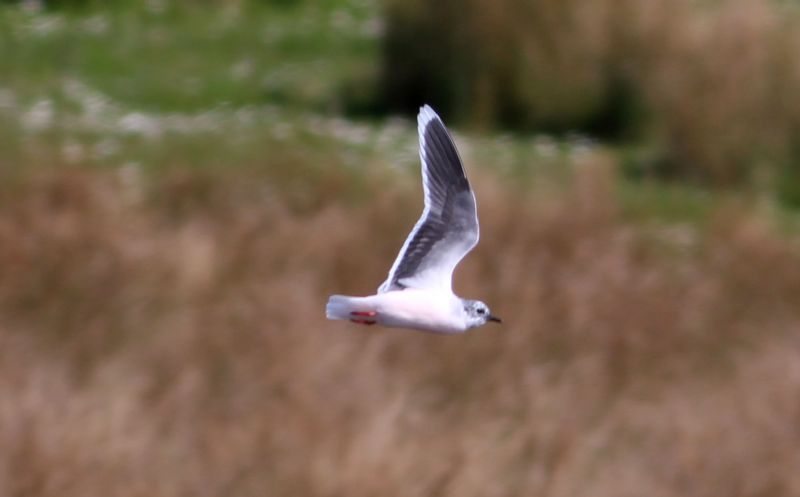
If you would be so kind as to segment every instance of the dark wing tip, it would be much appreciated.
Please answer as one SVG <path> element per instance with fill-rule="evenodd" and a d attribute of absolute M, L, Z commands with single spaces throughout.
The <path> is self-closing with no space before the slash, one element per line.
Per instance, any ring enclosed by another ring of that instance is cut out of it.
<path fill-rule="evenodd" d="M 434 181 L 443 184 L 449 184 L 460 190 L 469 190 L 470 188 L 463 165 L 451 136 L 441 119 L 430 106 L 424 105 L 420 110 L 418 118 L 418 126 L 421 154 L 428 173 Z"/>

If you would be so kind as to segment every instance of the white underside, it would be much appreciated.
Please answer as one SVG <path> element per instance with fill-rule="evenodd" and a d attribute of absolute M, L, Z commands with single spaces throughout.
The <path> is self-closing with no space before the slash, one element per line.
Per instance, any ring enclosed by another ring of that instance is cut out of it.
<path fill-rule="evenodd" d="M 461 300 L 453 294 L 434 290 L 412 289 L 392 291 L 364 297 L 354 297 L 335 295 L 330 297 L 326 310 L 327 319 L 339 319 L 371 321 L 383 326 L 407 328 L 440 333 L 461 333 L 467 330 Z M 365 313 L 375 313 L 374 316 L 367 317 L 350 314 L 354 312 Z"/>

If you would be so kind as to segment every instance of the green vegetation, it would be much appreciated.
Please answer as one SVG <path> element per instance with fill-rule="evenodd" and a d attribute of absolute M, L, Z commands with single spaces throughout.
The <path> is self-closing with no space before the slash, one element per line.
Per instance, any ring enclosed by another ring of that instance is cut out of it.
<path fill-rule="evenodd" d="M 130 2 L 107 10 L 30 12 L 17 7 L 5 7 L 0 12 L 0 41 L 4 50 L 0 68 L 4 74 L 3 85 L 26 103 L 48 96 L 58 103 L 69 98 L 63 85 L 77 81 L 124 106 L 141 111 L 178 112 L 199 112 L 218 107 L 231 108 L 268 103 L 300 105 L 320 110 L 334 109 L 341 105 L 339 93 L 353 75 L 363 73 L 374 62 L 378 25 L 374 6 L 354 2 L 302 2 L 294 6 L 246 3 L 202 9 L 162 2 Z"/>
<path fill-rule="evenodd" d="M 232 3 L 201 9 L 177 3 L 119 2 L 111 9 L 31 11 L 19 5 L 4 5 L 0 9 L 0 129 L 4 147 L 0 160 L 5 174 L 23 169 L 69 165 L 153 172 L 183 167 L 196 168 L 256 167 L 269 163 L 271 168 L 292 168 L 298 162 L 324 168 L 330 155 L 346 156 L 351 165 L 370 163 L 378 139 L 384 148 L 410 146 L 414 136 L 410 126 L 390 123 L 374 126 L 348 122 L 336 116 L 349 98 L 356 98 L 361 76 L 374 67 L 380 26 L 375 4 L 360 2 L 299 2 L 291 4 Z M 265 160 L 278 156 L 294 156 L 294 161 Z"/>
<path fill-rule="evenodd" d="M 449 113 L 484 127 L 500 124 L 523 130 L 543 130 L 560 133 L 580 131 L 647 150 L 626 159 L 627 172 L 717 186 L 740 186 L 766 179 L 785 200 L 796 203 L 798 157 L 796 141 L 800 135 L 800 98 L 797 91 L 800 68 L 796 56 L 800 30 L 800 13 L 794 3 L 754 1 L 618 0 L 471 0 L 463 1 L 389 0 L 384 76 L 393 104 L 410 110 L 424 97 Z"/>
<path fill-rule="evenodd" d="M 508 23 L 522 23 L 525 16 L 509 16 L 491 8 L 493 23 L 469 17 L 481 3 L 471 2 L 445 23 L 455 5 L 441 3 L 432 14 L 421 3 L 389 4 L 387 19 L 378 2 L 345 0 L 321 2 L 215 2 L 202 8 L 179 2 L 117 2 L 109 9 L 92 4 L 68 3 L 51 10 L 33 10 L 14 3 L 0 7 L 0 125 L 5 169 L 62 163 L 114 167 L 132 166 L 154 172 L 175 166 L 204 167 L 258 166 L 265 154 L 301 148 L 310 156 L 340 155 L 354 169 L 376 162 L 406 166 L 415 162 L 413 123 L 376 116 L 377 108 L 414 107 L 424 100 L 439 102 L 448 121 L 459 130 L 474 130 L 459 136 L 480 167 L 492 168 L 528 185 L 532 179 L 568 178 L 582 153 L 599 153 L 620 166 L 625 212 L 662 212 L 668 221 L 676 211 L 651 207 L 646 196 L 669 197 L 684 188 L 651 181 L 657 178 L 709 179 L 727 184 L 738 182 L 737 191 L 760 195 L 765 191 L 792 207 L 796 194 L 792 148 L 784 145 L 793 133 L 793 105 L 781 106 L 772 126 L 763 126 L 764 118 L 739 113 L 744 101 L 755 111 L 770 108 L 763 97 L 747 94 L 763 87 L 740 83 L 734 91 L 697 93 L 690 81 L 663 92 L 680 62 L 671 44 L 652 56 L 658 39 L 622 44 L 639 48 L 646 65 L 612 42 L 624 24 L 591 31 L 579 28 L 609 7 L 601 2 L 585 12 L 572 3 L 561 4 L 531 28 L 506 30 L 510 39 L 494 35 Z M 561 58 L 590 66 L 582 69 L 537 56 L 529 60 L 542 64 L 513 76 L 522 79 L 507 87 L 499 72 L 519 44 L 546 49 L 535 40 L 554 31 Z M 495 120 L 536 132 L 484 137 L 476 133 Z M 687 19 L 685 25 L 674 20 L 670 38 L 682 41 L 697 22 L 687 4 L 675 11 Z M 772 11 L 749 7 L 765 19 L 757 36 L 779 39 Z M 513 94 L 525 81 L 541 81 L 553 90 L 529 93 L 530 105 Z M 711 57 L 731 58 L 731 54 L 696 49 L 702 67 L 723 67 Z M 577 34 L 539 26 L 575 17 Z M 554 138 L 535 130 L 583 130 L 587 135 L 567 134 Z M 614 22 L 630 18 L 646 22 L 630 4 Z M 600 137 L 616 136 L 613 147 L 582 137 L 598 132 Z M 480 60 L 457 58 L 452 51 L 476 57 L 483 52 L 467 49 L 477 43 L 487 51 Z M 711 23 L 724 34 L 740 31 L 738 23 Z M 605 55 L 595 59 L 582 52 L 589 47 L 602 47 Z M 685 206 L 676 209 L 699 220 L 706 214 Z M 609 61 L 627 59 L 640 74 Z M 753 65 L 738 72 L 760 74 L 766 72 Z M 688 205 L 713 207 L 714 201 L 697 203 L 687 196 Z M 757 191 L 739 182 L 758 180 Z M 361 116 L 358 120 L 342 119 L 349 111 Z M 706 16 L 722 16 L 726 11 L 712 9 Z M 724 72 L 713 75 L 714 81 L 730 77 Z M 769 95 L 776 101 L 786 100 L 781 93 Z M 466 37 L 461 45 L 446 37 Z M 759 50 L 771 47 L 758 37 Z M 587 78 L 571 78 L 573 69 Z M 434 79 L 417 82 L 421 74 Z M 768 72 L 775 79 L 786 75 Z"/>

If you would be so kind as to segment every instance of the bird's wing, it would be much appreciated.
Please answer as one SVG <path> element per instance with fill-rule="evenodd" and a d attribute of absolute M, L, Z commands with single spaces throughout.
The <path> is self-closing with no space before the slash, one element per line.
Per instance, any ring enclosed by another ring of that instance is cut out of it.
<path fill-rule="evenodd" d="M 452 271 L 461 260 L 479 241 L 479 229 L 475 199 L 453 141 L 439 116 L 426 104 L 418 114 L 418 126 L 424 195 L 424 210 L 400 251 L 390 271 L 387 279 L 378 289 L 378 293 L 409 288 L 441 289 L 451 291 Z"/>

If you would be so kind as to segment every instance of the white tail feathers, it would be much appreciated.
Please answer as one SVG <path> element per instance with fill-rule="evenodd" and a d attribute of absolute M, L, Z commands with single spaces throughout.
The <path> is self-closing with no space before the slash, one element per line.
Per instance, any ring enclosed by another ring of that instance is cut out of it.
<path fill-rule="evenodd" d="M 350 313 L 356 310 L 357 301 L 361 299 L 358 297 L 351 297 L 340 295 L 332 295 L 329 299 L 326 308 L 326 317 L 329 319 L 350 319 L 351 315 Z"/>

